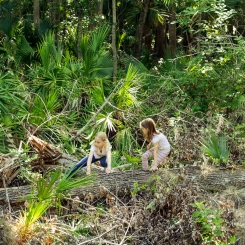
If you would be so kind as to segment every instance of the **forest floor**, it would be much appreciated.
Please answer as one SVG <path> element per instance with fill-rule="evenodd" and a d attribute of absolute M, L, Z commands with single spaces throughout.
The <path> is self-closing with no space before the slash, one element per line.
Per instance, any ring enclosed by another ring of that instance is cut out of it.
<path fill-rule="evenodd" d="M 32 225 L 27 234 L 23 234 L 24 228 L 22 211 L 29 204 L 21 202 L 11 206 L 11 211 L 7 205 L 1 205 L 0 226 L 2 230 L 2 244 L 8 245 L 15 244 L 49 245 L 54 244 L 121 244 L 139 245 L 162 244 L 170 245 L 219 244 L 232 244 L 232 237 L 236 235 L 237 245 L 245 244 L 245 208 L 243 199 L 233 195 L 227 195 L 227 191 L 222 193 L 203 190 L 196 182 L 192 181 L 183 174 L 173 174 L 169 170 L 161 168 L 144 184 L 139 185 L 135 183 L 134 188 L 125 188 L 124 191 L 111 192 L 107 189 L 99 188 L 96 194 L 89 192 L 84 192 L 79 195 L 64 198 L 62 202 L 63 210 L 57 210 L 54 206 L 47 211 L 45 215 Z"/>

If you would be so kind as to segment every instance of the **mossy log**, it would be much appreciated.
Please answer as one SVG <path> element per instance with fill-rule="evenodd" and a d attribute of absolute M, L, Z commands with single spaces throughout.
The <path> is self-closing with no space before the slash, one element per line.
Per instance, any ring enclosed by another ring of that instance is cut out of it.
<path fill-rule="evenodd" d="M 221 192 L 226 190 L 231 187 L 235 188 L 240 193 L 240 197 L 245 199 L 245 168 L 237 169 L 218 169 L 209 167 L 189 166 L 184 168 L 162 169 L 154 173 L 147 172 L 140 170 L 132 170 L 113 172 L 109 174 L 105 174 L 105 172 L 98 172 L 95 183 L 92 185 L 74 189 L 70 193 L 71 196 L 80 196 L 86 193 L 91 193 L 98 194 L 100 187 L 106 188 L 109 191 L 117 195 L 125 193 L 134 188 L 134 183 L 138 182 L 139 186 L 148 182 L 158 174 L 163 174 L 167 176 L 166 181 L 175 176 L 180 179 L 185 178 L 195 181 L 201 189 L 214 192 Z M 0 203 L 2 204 L 6 202 L 6 193 L 10 203 L 14 203 L 23 201 L 22 197 L 30 192 L 30 186 L 21 186 L 23 187 L 3 188 L 0 189 Z"/>

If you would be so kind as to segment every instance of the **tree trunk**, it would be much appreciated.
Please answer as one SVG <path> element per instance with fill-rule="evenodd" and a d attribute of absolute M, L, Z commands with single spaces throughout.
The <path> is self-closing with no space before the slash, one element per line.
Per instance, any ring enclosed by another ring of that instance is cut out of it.
<path fill-rule="evenodd" d="M 152 52 L 152 29 L 146 24 L 145 23 L 144 31 L 144 35 L 145 39 L 144 44 L 145 42 L 145 48 L 148 52 L 148 54 L 151 54 Z"/>
<path fill-rule="evenodd" d="M 98 9 L 98 13 L 100 17 L 103 15 L 103 0 L 98 0 L 99 8 Z"/>
<path fill-rule="evenodd" d="M 85 192 L 88 193 L 99 194 L 99 190 L 102 186 L 110 191 L 110 192 L 115 193 L 118 195 L 127 193 L 129 190 L 134 188 L 134 182 L 137 181 L 139 185 L 144 184 L 151 175 L 147 172 L 140 170 L 134 170 L 130 171 L 121 172 L 123 171 L 114 172 L 107 174 L 103 171 L 96 171 L 97 177 L 93 185 L 73 189 L 70 193 L 71 196 L 83 196 Z M 4 189 L 6 188 L 0 188 L 0 205 L 6 203 L 6 193 L 8 193 L 8 198 L 10 203 L 16 203 L 26 201 L 20 198 L 30 193 L 30 186 L 22 186 L 20 187 L 15 187 Z"/>
<path fill-rule="evenodd" d="M 67 19 L 66 15 L 67 7 L 66 2 L 67 2 L 66 0 L 62 0 L 62 4 L 63 8 L 62 13 L 62 21 L 65 23 L 66 23 L 66 19 Z M 62 36 L 62 43 L 63 45 L 66 35 L 66 24 L 64 24 L 63 30 L 62 33 L 63 33 Z"/>
<path fill-rule="evenodd" d="M 143 0 L 142 9 L 141 13 L 140 14 L 138 25 L 136 32 L 136 39 L 134 51 L 134 56 L 138 59 L 140 59 L 142 51 L 143 40 L 143 36 L 145 24 L 146 22 L 147 16 L 149 9 L 151 1 L 152 0 Z"/>
<path fill-rule="evenodd" d="M 172 3 L 170 9 L 171 9 L 169 23 L 169 43 L 170 51 L 172 55 L 173 56 L 174 56 L 176 49 L 177 40 L 176 39 L 176 22 L 175 24 L 176 18 L 176 4 L 174 3 Z"/>
<path fill-rule="evenodd" d="M 151 179 L 153 175 L 164 175 L 166 183 L 175 176 L 178 176 L 179 180 L 186 178 L 195 181 L 200 188 L 207 191 L 218 192 L 222 192 L 231 187 L 235 187 L 241 199 L 240 204 L 245 202 L 245 168 L 230 170 L 223 170 L 212 168 L 204 168 L 197 166 L 187 166 L 187 167 L 175 169 L 162 169 L 155 173 L 152 173 L 141 170 L 132 170 L 116 172 L 113 172 L 108 175 L 103 172 L 99 172 L 95 182 L 93 185 L 74 189 L 70 193 L 71 196 L 84 196 L 84 193 L 92 193 L 99 196 L 100 188 L 108 189 L 111 192 L 119 196 L 122 195 L 135 188 L 135 183 L 137 182 L 139 186 L 146 183 Z M 30 186 L 24 186 L 20 187 L 15 187 L 6 189 L 2 188 L 0 190 L 0 204 L 6 204 L 6 192 L 8 195 L 8 201 L 11 203 L 23 202 L 22 197 L 30 192 Z"/>
<path fill-rule="evenodd" d="M 53 26 L 55 22 L 55 6 L 54 8 L 55 4 L 55 0 L 49 0 L 49 10 L 50 22 Z"/>
<path fill-rule="evenodd" d="M 163 58 L 164 54 L 164 52 L 166 49 L 166 22 L 165 19 L 163 24 L 160 23 L 157 27 L 156 30 L 155 44 L 154 48 L 154 52 L 158 58 Z"/>
<path fill-rule="evenodd" d="M 77 51 L 78 59 L 81 59 L 82 57 L 82 53 L 80 45 L 80 42 L 82 38 L 82 8 L 77 0 L 77 6 L 78 4 L 77 11 L 78 20 L 77 31 Z"/>
<path fill-rule="evenodd" d="M 40 11 L 39 4 L 39 0 L 33 0 L 33 14 L 34 26 L 37 27 L 39 26 L 40 22 Z"/>
<path fill-rule="evenodd" d="M 117 56 L 116 39 L 116 0 L 112 0 L 112 12 L 113 16 L 112 33 L 112 44 L 113 60 L 113 82 L 116 82 L 117 78 Z"/>

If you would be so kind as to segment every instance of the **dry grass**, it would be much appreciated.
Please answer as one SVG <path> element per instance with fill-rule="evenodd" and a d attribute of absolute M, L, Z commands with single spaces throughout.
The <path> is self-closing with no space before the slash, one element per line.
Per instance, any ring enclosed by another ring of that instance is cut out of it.
<path fill-rule="evenodd" d="M 13 228 L 11 224 L 12 223 L 5 219 L 0 219 L 0 225 L 3 225 L 3 230 L 1 235 L 2 235 L 0 242 L 1 240 L 3 243 L 3 245 L 14 245 L 18 244 L 16 238 L 15 234 L 15 230 Z"/>
<path fill-rule="evenodd" d="M 244 189 L 239 189 L 235 186 L 228 186 L 226 190 L 223 191 L 222 195 L 231 200 L 235 203 L 235 207 L 238 208 L 245 202 L 245 198 Z"/>
<path fill-rule="evenodd" d="M 216 171 L 216 168 L 214 166 L 208 165 L 204 164 L 206 165 L 202 165 L 200 166 L 201 170 L 201 176 L 205 178 L 207 176 L 212 173 Z"/>
<path fill-rule="evenodd" d="M 236 228 L 236 233 L 237 241 L 237 245 L 245 245 L 245 205 L 244 205 L 235 211 L 235 216 L 236 224 L 235 222 Z"/>

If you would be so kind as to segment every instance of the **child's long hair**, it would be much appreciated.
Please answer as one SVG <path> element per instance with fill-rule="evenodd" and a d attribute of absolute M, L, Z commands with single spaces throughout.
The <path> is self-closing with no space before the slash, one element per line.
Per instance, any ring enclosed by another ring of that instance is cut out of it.
<path fill-rule="evenodd" d="M 157 134 L 159 134 L 159 131 L 156 130 L 156 125 L 153 119 L 149 118 L 147 118 L 140 122 L 140 127 L 143 128 L 141 127 L 148 129 L 148 131 L 146 135 L 143 134 L 143 137 L 149 142 L 151 142 L 154 133 Z"/>

